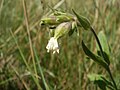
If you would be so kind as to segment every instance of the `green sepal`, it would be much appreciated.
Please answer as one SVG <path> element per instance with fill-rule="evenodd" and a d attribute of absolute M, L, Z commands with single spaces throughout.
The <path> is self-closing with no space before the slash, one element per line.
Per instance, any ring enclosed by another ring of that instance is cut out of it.
<path fill-rule="evenodd" d="M 65 35 L 66 34 L 68 34 L 72 27 L 72 23 L 70 22 L 64 22 L 62 23 L 56 27 L 54 34 L 54 38 L 58 39 L 59 38 Z"/>
<path fill-rule="evenodd" d="M 91 26 L 89 20 L 83 16 L 79 15 L 73 10 L 73 12 L 76 16 L 82 27 L 86 30 L 90 29 Z"/>

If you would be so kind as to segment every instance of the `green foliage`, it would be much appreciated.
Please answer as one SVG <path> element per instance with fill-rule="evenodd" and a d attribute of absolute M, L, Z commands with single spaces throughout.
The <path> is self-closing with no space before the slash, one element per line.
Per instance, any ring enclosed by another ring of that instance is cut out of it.
<path fill-rule="evenodd" d="M 111 79 L 115 90 L 119 90 L 117 88 L 116 82 L 115 82 L 111 73 L 110 66 L 109 68 L 110 62 L 108 54 L 109 56 L 109 48 L 107 42 L 107 41 L 103 32 L 101 32 L 99 33 L 99 37 L 97 36 L 93 28 L 90 24 L 87 19 L 84 18 L 79 15 L 73 10 L 73 11 L 75 14 L 79 22 L 80 24 L 81 22 L 81 26 L 85 29 L 89 29 L 93 34 L 96 40 L 97 44 L 99 48 L 99 51 L 97 51 L 101 53 L 98 54 L 100 54 L 100 58 L 99 56 L 97 56 L 90 51 L 85 45 L 83 41 L 82 42 L 82 47 L 86 55 L 99 64 L 103 67 L 105 68 L 109 75 Z M 95 81 L 102 90 L 106 90 L 106 83 L 98 78 L 100 80 Z"/>
<path fill-rule="evenodd" d="M 88 77 L 91 82 L 94 82 L 94 84 L 97 84 L 100 89 L 103 90 L 107 90 L 108 87 L 110 90 L 114 90 L 114 86 L 112 84 L 112 82 L 111 82 L 106 79 L 105 79 L 103 75 L 93 74 L 88 74 Z"/>
<path fill-rule="evenodd" d="M 107 64 L 104 62 L 103 58 L 96 55 L 91 52 L 85 45 L 83 41 L 82 42 L 82 47 L 86 55 L 96 62 L 101 65 L 107 70 L 108 68 Z"/>
<path fill-rule="evenodd" d="M 108 42 L 105 35 L 103 31 L 101 31 L 98 33 L 98 37 L 102 46 L 103 51 L 107 53 L 106 54 L 110 57 L 110 49 L 108 43 Z M 99 50 L 98 44 L 97 46 L 97 50 Z"/>
<path fill-rule="evenodd" d="M 110 63 L 110 51 L 109 47 L 105 34 L 104 35 L 103 31 L 100 31 L 98 35 L 98 37 L 102 46 L 103 51 L 103 55 L 104 55 L 106 62 L 107 60 L 108 66 Z M 101 56 L 99 46 L 98 48 L 98 43 L 97 46 L 97 51 L 100 56 Z"/>

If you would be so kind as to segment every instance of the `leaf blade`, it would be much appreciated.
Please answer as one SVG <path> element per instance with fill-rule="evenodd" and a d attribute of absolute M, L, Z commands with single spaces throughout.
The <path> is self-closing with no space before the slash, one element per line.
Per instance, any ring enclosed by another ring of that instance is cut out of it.
<path fill-rule="evenodd" d="M 83 50 L 88 57 L 89 57 L 94 61 L 101 65 L 107 70 L 108 70 L 108 66 L 107 65 L 105 61 L 104 63 L 104 61 L 101 57 L 94 54 L 87 48 L 83 41 L 82 42 L 82 46 Z"/>

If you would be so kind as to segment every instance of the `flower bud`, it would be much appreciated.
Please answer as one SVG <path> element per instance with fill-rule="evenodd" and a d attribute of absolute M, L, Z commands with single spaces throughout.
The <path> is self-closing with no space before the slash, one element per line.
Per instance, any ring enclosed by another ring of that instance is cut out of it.
<path fill-rule="evenodd" d="M 40 23 L 42 25 L 55 25 L 60 23 L 58 22 L 56 16 L 49 16 L 51 17 L 43 18 Z"/>
<path fill-rule="evenodd" d="M 58 39 L 59 38 L 65 35 L 65 34 L 69 34 L 68 33 L 72 28 L 72 23 L 70 22 L 64 22 L 60 24 L 60 26 L 59 24 L 55 30 L 54 34 L 54 38 Z"/>
<path fill-rule="evenodd" d="M 60 23 L 65 22 L 73 21 L 74 19 L 75 18 L 71 15 L 66 14 L 62 15 L 56 16 L 58 22 L 59 20 Z"/>
<path fill-rule="evenodd" d="M 86 30 L 90 29 L 91 27 L 89 20 L 83 16 L 79 15 L 73 10 L 73 11 L 76 16 L 82 27 Z"/>
<path fill-rule="evenodd" d="M 42 25 L 59 25 L 60 23 L 72 21 L 74 20 L 74 17 L 71 15 L 67 14 L 63 14 L 61 15 L 53 16 L 53 15 L 46 18 L 43 18 L 40 23 Z"/>

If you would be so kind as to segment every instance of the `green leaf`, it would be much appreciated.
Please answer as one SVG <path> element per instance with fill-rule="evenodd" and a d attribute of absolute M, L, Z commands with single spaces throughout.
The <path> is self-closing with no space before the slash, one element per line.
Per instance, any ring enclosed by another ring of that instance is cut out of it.
<path fill-rule="evenodd" d="M 107 70 L 108 70 L 108 66 L 106 62 L 104 62 L 103 58 L 92 53 L 86 46 L 82 40 L 82 46 L 83 50 L 88 57 L 89 57 L 94 61 L 101 65 Z"/>
<path fill-rule="evenodd" d="M 112 82 L 111 82 L 106 79 L 107 78 L 101 77 L 104 82 L 106 83 L 107 87 L 111 89 L 112 90 L 114 90 L 114 86 L 113 86 Z"/>
<path fill-rule="evenodd" d="M 105 79 L 103 75 L 95 74 L 88 74 L 87 76 L 89 79 L 91 81 L 98 85 L 100 89 L 105 90 L 106 90 L 107 87 L 112 90 L 114 90 L 114 88 L 111 82 L 106 79 Z"/>
<path fill-rule="evenodd" d="M 98 35 L 99 40 L 101 44 L 103 51 L 104 58 L 105 60 L 108 64 L 109 66 L 110 62 L 109 59 L 110 55 L 110 51 L 106 37 L 103 31 L 100 31 Z M 98 43 L 97 46 L 98 54 L 101 55 L 99 52 L 100 50 L 98 46 Z"/>
<path fill-rule="evenodd" d="M 98 33 L 98 37 L 102 46 L 103 51 L 108 55 L 110 55 L 110 51 L 106 37 L 103 31 L 101 31 Z"/>
<path fill-rule="evenodd" d="M 103 55 L 106 63 L 109 65 L 110 65 L 110 62 L 108 54 L 105 54 L 107 53 L 103 51 Z M 102 56 L 100 51 L 97 51 L 98 55 L 102 57 Z"/>
<path fill-rule="evenodd" d="M 97 84 L 100 89 L 102 90 L 106 90 L 106 83 L 103 81 L 101 77 L 102 77 L 102 75 L 94 74 L 89 74 L 88 77 L 90 80 L 91 81 L 92 81 L 96 84 Z"/>
<path fill-rule="evenodd" d="M 101 80 L 102 80 L 101 77 L 102 76 L 104 75 L 92 74 L 88 74 L 87 77 L 91 80 L 89 81 Z"/>
<path fill-rule="evenodd" d="M 83 16 L 79 15 L 73 10 L 73 12 L 76 16 L 82 27 L 86 30 L 90 29 L 91 26 L 89 20 Z"/>

